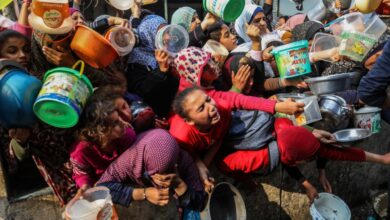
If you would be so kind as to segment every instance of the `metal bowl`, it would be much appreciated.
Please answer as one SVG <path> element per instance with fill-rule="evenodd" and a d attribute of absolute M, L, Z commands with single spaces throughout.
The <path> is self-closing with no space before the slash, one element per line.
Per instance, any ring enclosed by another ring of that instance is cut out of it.
<path fill-rule="evenodd" d="M 317 95 L 327 94 L 331 94 L 336 92 L 343 91 L 350 89 L 351 85 L 352 79 L 356 73 L 357 72 L 351 72 L 349 73 L 345 73 L 327 76 L 309 78 L 305 80 L 309 87 L 312 92 Z"/>
<path fill-rule="evenodd" d="M 355 129 L 347 129 L 343 130 L 333 133 L 337 141 L 343 145 L 350 145 L 358 141 L 363 140 L 371 136 L 372 134 L 370 130 L 358 128 L 353 128 Z"/>

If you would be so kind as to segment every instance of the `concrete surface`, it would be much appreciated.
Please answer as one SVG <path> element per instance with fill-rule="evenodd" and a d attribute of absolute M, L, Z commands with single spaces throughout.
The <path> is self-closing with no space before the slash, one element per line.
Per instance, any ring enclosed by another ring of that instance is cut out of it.
<path fill-rule="evenodd" d="M 238 188 L 241 192 L 246 203 L 248 219 L 279 219 L 279 213 L 282 219 L 310 219 L 309 210 L 309 203 L 304 191 L 296 182 L 284 173 L 283 178 L 282 205 L 279 200 L 281 180 L 281 173 L 279 168 L 272 175 L 265 177 L 260 177 L 257 181 L 261 182 L 261 186 L 251 189 L 241 183 L 236 184 Z M 374 193 L 381 189 L 385 189 L 390 176 L 389 169 L 385 166 L 365 163 L 339 162 L 330 162 L 327 167 L 328 177 L 333 187 L 334 193 L 343 199 L 351 208 L 353 219 L 367 219 L 367 216 L 370 211 L 370 196 Z M 22 201 L 10 204 L 7 202 L 2 179 L 0 177 L 0 219 L 15 220 L 39 220 L 43 219 L 48 220 L 61 219 L 61 214 L 64 210 L 58 204 L 55 197 L 51 195 L 33 197 Z M 129 209 L 117 206 L 117 210 L 121 220 L 139 219 L 143 220 L 162 219 L 177 219 L 175 207 L 172 202 L 169 206 L 163 208 L 154 206 L 146 203 L 132 203 Z M 380 135 L 374 135 L 368 140 L 360 144 L 365 149 L 373 152 L 382 154 L 390 151 L 390 126 L 383 122 L 383 129 Z M 322 191 L 317 178 L 317 173 L 314 162 L 306 165 L 302 168 L 303 173 L 316 185 L 318 190 Z M 228 181 L 234 183 L 232 179 L 217 174 L 215 170 L 212 171 L 219 181 Z"/>

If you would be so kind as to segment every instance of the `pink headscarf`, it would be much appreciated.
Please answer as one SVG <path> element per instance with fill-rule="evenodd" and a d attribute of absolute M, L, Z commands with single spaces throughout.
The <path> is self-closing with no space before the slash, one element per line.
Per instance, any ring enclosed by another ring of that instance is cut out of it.
<path fill-rule="evenodd" d="M 70 15 L 71 15 L 76 12 L 80 12 L 80 10 L 76 8 L 72 7 L 70 9 Z"/>
<path fill-rule="evenodd" d="M 293 16 L 288 19 L 286 23 L 286 26 L 290 28 L 291 31 L 295 26 L 296 26 L 300 24 L 304 23 L 307 15 L 305 14 L 297 14 Z"/>

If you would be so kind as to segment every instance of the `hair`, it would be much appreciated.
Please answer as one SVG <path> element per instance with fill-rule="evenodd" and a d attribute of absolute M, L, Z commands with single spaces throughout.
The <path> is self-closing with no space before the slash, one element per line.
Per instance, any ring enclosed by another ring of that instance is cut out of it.
<path fill-rule="evenodd" d="M 253 61 L 254 60 L 252 60 L 246 56 L 242 56 L 244 57 L 240 58 L 238 68 L 242 67 L 240 66 L 248 65 L 253 69 L 257 67 L 255 65 Z"/>
<path fill-rule="evenodd" d="M 274 40 L 274 41 L 269 42 L 266 44 L 266 48 L 273 46 L 276 47 L 284 45 L 284 43 L 283 42 L 278 40 Z"/>
<path fill-rule="evenodd" d="M 222 35 L 221 31 L 224 24 L 222 21 L 220 21 L 216 22 L 213 26 L 212 24 L 209 28 L 208 26 L 208 29 L 210 39 L 214 40 L 218 42 L 219 42 Z"/>
<path fill-rule="evenodd" d="M 119 92 L 115 92 L 107 93 L 110 91 L 108 87 L 104 87 L 96 90 L 89 100 L 81 116 L 80 123 L 82 127 L 79 134 L 79 138 L 81 139 L 95 144 L 102 148 L 103 148 L 109 144 L 112 125 L 107 119 L 112 113 L 116 111 L 115 102 L 116 98 L 122 97 Z"/>
<path fill-rule="evenodd" d="M 8 39 L 13 38 L 17 38 L 22 39 L 29 43 L 30 43 L 30 40 L 24 35 L 16 31 L 12 30 L 5 30 L 0 32 L 0 50 L 2 50 L 4 45 L 7 41 Z"/>
<path fill-rule="evenodd" d="M 184 104 L 187 97 L 191 94 L 196 91 L 202 91 L 202 89 L 198 87 L 194 86 L 186 89 L 179 93 L 178 94 L 174 100 L 172 106 L 173 111 L 177 114 L 184 119 L 188 118 L 188 114 L 184 109 Z"/>

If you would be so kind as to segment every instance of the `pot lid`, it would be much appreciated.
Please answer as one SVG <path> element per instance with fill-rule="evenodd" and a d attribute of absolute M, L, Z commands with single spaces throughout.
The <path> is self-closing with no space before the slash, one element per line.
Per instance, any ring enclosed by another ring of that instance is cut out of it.
<path fill-rule="evenodd" d="M 358 114 L 371 113 L 379 112 L 383 109 L 377 107 L 373 107 L 367 106 L 368 107 L 364 107 L 354 111 L 356 112 L 354 113 Z"/>

